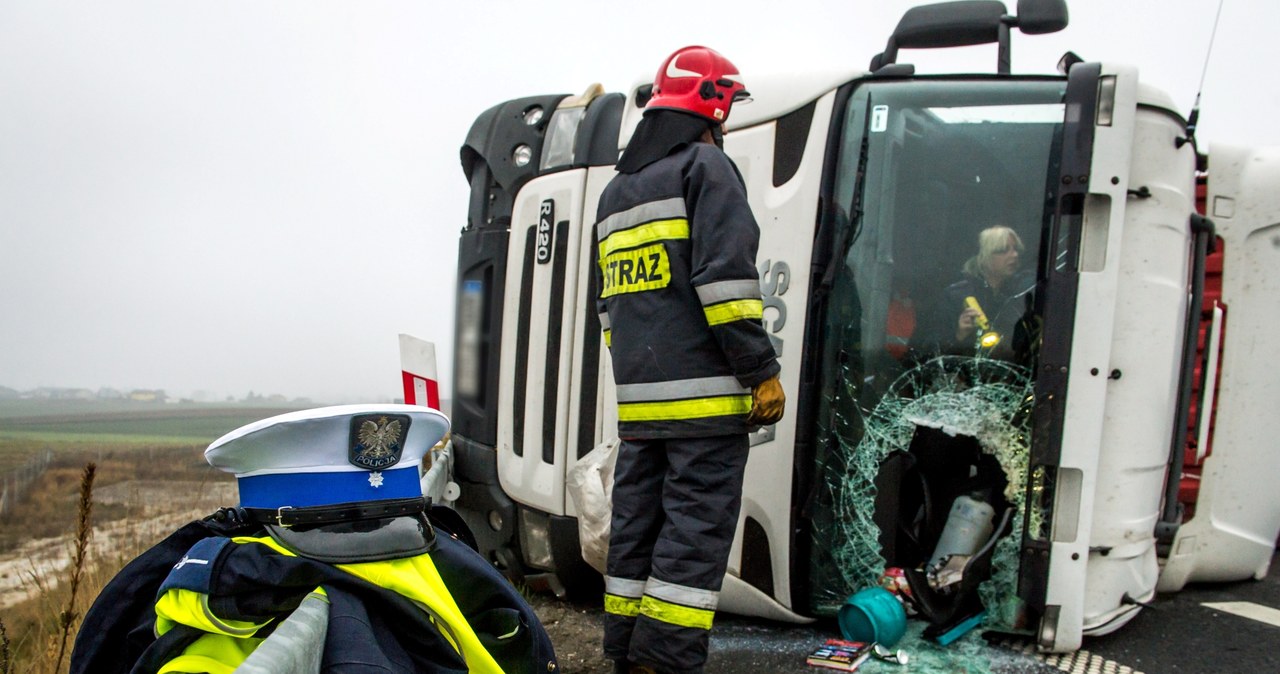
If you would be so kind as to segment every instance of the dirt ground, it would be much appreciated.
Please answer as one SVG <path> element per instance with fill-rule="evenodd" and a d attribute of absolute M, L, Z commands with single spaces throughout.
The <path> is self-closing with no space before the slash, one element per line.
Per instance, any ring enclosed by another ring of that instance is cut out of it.
<path fill-rule="evenodd" d="M 137 545 L 137 539 L 158 539 L 187 522 L 207 514 L 219 505 L 235 502 L 235 487 L 233 483 L 211 485 L 192 482 L 127 481 L 96 489 L 94 495 L 95 507 L 124 506 L 144 519 L 129 518 L 97 524 L 91 539 L 94 559 L 107 559 L 124 538 Z M 602 613 L 598 602 L 575 603 L 558 599 L 548 591 L 529 594 L 529 601 L 551 637 L 563 674 L 610 674 L 613 666 L 601 656 Z M 33 597 L 41 588 L 57 584 L 70 560 L 71 536 L 31 539 L 0 555 L 0 611 Z M 185 502 L 193 509 L 167 513 L 173 504 Z M 198 503 L 191 502 L 190 494 L 201 494 Z"/>
<path fill-rule="evenodd" d="M 96 490 L 94 496 L 95 507 L 116 505 L 128 507 L 143 515 L 143 519 L 121 519 L 102 523 L 93 527 L 90 557 L 96 559 L 110 559 L 118 548 L 136 546 L 138 540 L 157 540 L 187 522 L 207 514 L 215 504 L 234 500 L 234 484 L 209 485 L 196 482 L 175 482 L 163 484 L 131 481 L 112 485 Z M 25 541 L 15 549 L 0 554 L 0 609 L 7 608 L 34 596 L 42 586 L 49 587 L 57 584 L 71 561 L 71 538 L 70 534 L 51 538 L 34 538 Z M 186 502 L 192 508 L 173 513 L 169 504 Z M 189 494 L 201 494 L 194 503 Z"/>
<path fill-rule="evenodd" d="M 577 603 L 558 599 L 550 593 L 535 593 L 528 600 L 541 620 L 553 643 L 562 674 L 612 674 L 612 664 L 601 655 L 601 643 L 603 631 L 602 611 L 598 604 Z"/>

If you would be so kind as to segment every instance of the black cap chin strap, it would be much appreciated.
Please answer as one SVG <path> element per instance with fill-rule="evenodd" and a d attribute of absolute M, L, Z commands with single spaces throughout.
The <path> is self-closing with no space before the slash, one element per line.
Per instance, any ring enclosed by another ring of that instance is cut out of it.
<path fill-rule="evenodd" d="M 430 500 L 425 497 L 411 497 L 407 498 L 363 503 L 340 504 L 329 506 L 300 507 L 284 506 L 275 509 L 265 508 L 238 508 L 244 521 L 287 527 L 298 525 L 318 525 L 402 516 L 425 512 Z"/>

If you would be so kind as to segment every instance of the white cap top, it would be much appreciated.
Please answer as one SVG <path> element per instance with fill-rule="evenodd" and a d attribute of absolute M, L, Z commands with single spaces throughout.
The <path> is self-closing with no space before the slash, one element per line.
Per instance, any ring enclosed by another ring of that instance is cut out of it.
<path fill-rule="evenodd" d="M 307 507 L 422 496 L 417 470 L 424 455 L 449 432 L 449 420 L 437 410 L 415 405 L 366 404 L 326 407 L 289 413 L 257 421 L 224 435 L 209 446 L 204 457 L 214 467 L 237 475 L 241 506 L 256 508 Z"/>

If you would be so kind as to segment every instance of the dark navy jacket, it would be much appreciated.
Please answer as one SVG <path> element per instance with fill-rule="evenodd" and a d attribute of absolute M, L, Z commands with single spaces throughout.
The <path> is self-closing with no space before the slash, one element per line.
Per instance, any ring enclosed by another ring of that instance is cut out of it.
<path fill-rule="evenodd" d="M 456 652 L 413 601 L 322 562 L 279 554 L 262 545 L 228 545 L 210 570 L 209 600 L 211 609 L 225 618 L 257 620 L 266 617 L 285 617 L 317 586 L 325 587 L 330 606 L 331 634 L 342 634 L 344 638 L 326 640 L 323 671 L 337 673 L 381 671 L 428 672 L 466 672 L 466 668 Z M 71 674 L 110 672 L 154 672 L 204 633 L 180 625 L 156 640 L 154 633 L 156 595 L 173 567 L 196 544 L 211 538 L 260 534 L 258 527 L 229 525 L 208 519 L 188 524 L 126 566 L 97 597 L 78 633 L 71 661 Z M 548 635 L 525 600 L 489 563 L 465 545 L 437 528 L 437 545 L 430 555 L 444 583 L 483 644 L 507 673 L 554 672 L 556 659 Z M 522 627 L 517 638 L 497 638 L 511 634 L 514 624 Z"/>
<path fill-rule="evenodd" d="M 597 305 L 618 388 L 619 436 L 626 438 L 677 438 L 746 433 L 752 387 L 780 372 L 775 353 L 762 324 L 763 307 L 756 264 L 759 230 L 749 206 L 743 180 L 730 159 L 715 145 L 695 141 L 633 173 L 616 175 L 599 200 L 593 254 Z"/>

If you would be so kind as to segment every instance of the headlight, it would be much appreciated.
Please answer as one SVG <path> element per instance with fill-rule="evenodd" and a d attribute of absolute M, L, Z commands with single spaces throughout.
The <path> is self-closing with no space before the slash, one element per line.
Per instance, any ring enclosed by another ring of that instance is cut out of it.
<path fill-rule="evenodd" d="M 535 126 L 543 119 L 544 111 L 542 107 L 538 106 L 534 106 L 527 110 L 524 115 L 524 122 L 530 126 Z"/>
<path fill-rule="evenodd" d="M 1105 76 L 1100 78 L 1099 85 L 1097 109 L 1096 126 L 1112 126 L 1115 107 L 1116 85 L 1116 76 Z"/>
<path fill-rule="evenodd" d="M 528 165 L 532 158 L 532 149 L 529 145 L 521 144 L 514 149 L 512 155 L 512 159 L 515 166 L 520 167 Z"/>
<path fill-rule="evenodd" d="M 539 168 L 545 170 L 569 166 L 574 163 L 575 148 L 577 131 L 586 111 L 586 106 L 557 109 L 551 117 Z"/>
<path fill-rule="evenodd" d="M 549 517 L 543 513 L 521 509 L 519 513 L 519 535 L 520 545 L 525 563 L 532 567 L 550 571 L 553 567 L 549 529 Z"/>

